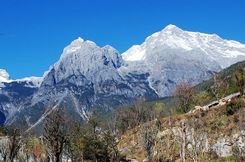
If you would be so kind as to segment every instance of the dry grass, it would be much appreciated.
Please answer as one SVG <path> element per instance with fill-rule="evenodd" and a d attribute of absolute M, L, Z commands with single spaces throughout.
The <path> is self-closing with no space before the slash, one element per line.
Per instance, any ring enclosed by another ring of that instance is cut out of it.
<path fill-rule="evenodd" d="M 162 131 L 170 128 L 171 127 L 180 127 L 181 123 L 181 121 L 185 120 L 189 120 L 196 119 L 203 121 L 203 125 L 198 131 L 208 132 L 209 143 L 211 144 L 215 143 L 215 142 L 218 138 L 226 136 L 230 136 L 235 132 L 239 130 L 238 123 L 241 122 L 240 114 L 238 113 L 245 112 L 245 108 L 244 105 L 240 108 L 239 112 L 236 112 L 232 115 L 228 115 L 226 114 L 227 108 L 226 110 L 226 105 L 209 110 L 208 112 L 197 112 L 193 114 L 174 115 L 169 117 L 166 117 L 161 119 L 161 126 L 160 131 Z M 122 136 L 119 146 L 119 148 L 128 148 L 130 151 L 126 154 L 129 159 L 136 159 L 140 161 L 142 161 L 145 157 L 145 153 L 141 145 L 141 127 L 137 127 L 137 128 L 129 130 L 127 133 Z M 231 159 L 227 158 L 220 160 L 227 161 L 232 161 Z"/>

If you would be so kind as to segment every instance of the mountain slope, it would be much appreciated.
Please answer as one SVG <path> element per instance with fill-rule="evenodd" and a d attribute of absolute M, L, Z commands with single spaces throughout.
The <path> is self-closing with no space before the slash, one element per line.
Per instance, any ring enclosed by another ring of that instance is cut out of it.
<path fill-rule="evenodd" d="M 10 125 L 13 124 L 18 124 L 20 119 L 26 119 L 26 125 L 31 126 L 41 119 L 43 114 L 47 113 L 52 107 L 58 103 L 58 107 L 63 108 L 67 113 L 72 115 L 73 119 L 86 120 L 94 106 L 99 112 L 107 112 L 120 105 L 128 104 L 137 98 L 143 97 L 146 99 L 153 99 L 158 97 L 156 93 L 151 88 L 147 80 L 149 74 L 145 73 L 125 73 L 127 74 L 120 73 L 119 69 L 124 63 L 119 53 L 115 49 L 110 46 L 100 47 L 91 41 L 85 41 L 79 38 L 65 48 L 58 62 L 53 65 L 45 75 L 41 84 L 37 91 L 33 95 L 28 106 L 18 111 L 14 117 L 7 118 L 6 124 Z"/>
<path fill-rule="evenodd" d="M 117 50 L 110 46 L 100 47 L 91 41 L 84 41 L 81 37 L 75 40 L 65 48 L 59 60 L 46 72 L 42 78 L 36 78 L 34 77 L 11 81 L 3 70 L 1 76 L 5 79 L 2 83 L 2 88 L 0 92 L 0 109 L 6 116 L 6 125 L 19 124 L 30 126 L 41 122 L 41 120 L 54 106 L 62 108 L 70 115 L 82 121 L 87 119 L 94 108 L 103 113 L 110 111 L 119 106 L 131 103 L 138 98 L 142 98 L 150 100 L 172 95 L 176 85 L 182 81 L 186 81 L 192 85 L 196 85 L 204 80 L 208 79 L 215 73 L 225 67 L 240 60 L 245 60 L 245 46 L 237 42 L 224 40 L 216 35 L 210 35 L 201 33 L 187 32 L 173 25 L 169 25 L 163 30 L 148 37 L 142 45 L 133 46 L 121 56 Z"/>
<path fill-rule="evenodd" d="M 236 63 L 224 69 L 218 73 L 216 75 L 220 77 L 220 79 L 228 83 L 229 85 L 224 95 L 226 95 L 240 91 L 236 85 L 235 73 L 236 73 L 238 69 L 242 68 L 245 69 L 245 61 L 241 61 L 241 62 Z M 200 93 L 204 91 L 208 91 L 214 84 L 214 79 L 212 78 L 209 79 L 199 84 L 194 87 L 197 92 Z"/>
<path fill-rule="evenodd" d="M 4 70 L 0 70 L 0 78 L 5 78 L 0 80 L 0 114 L 1 118 L 0 121 L 5 122 L 6 117 L 9 118 L 15 118 L 15 114 L 28 104 L 31 99 L 33 95 L 38 89 L 42 80 L 42 78 L 38 77 L 32 77 L 15 80 L 11 80 L 9 74 Z"/>
<path fill-rule="evenodd" d="M 194 85 L 209 78 L 214 73 L 237 62 L 245 59 L 245 45 L 241 44 L 238 42 L 225 40 L 216 35 L 184 31 L 181 29 L 173 25 L 169 25 L 161 31 L 154 34 L 146 38 L 145 42 L 140 45 L 135 45 L 121 55 L 127 64 L 127 71 L 143 71 L 150 74 L 149 80 L 150 84 L 161 97 L 172 95 L 174 88 L 179 82 L 184 80 Z"/>
<path fill-rule="evenodd" d="M 125 154 L 128 159 L 134 159 L 142 162 L 147 157 L 143 142 L 147 136 L 144 136 L 147 131 L 152 134 L 155 141 L 152 150 L 155 161 L 159 160 L 159 158 L 164 161 L 181 161 L 180 153 L 182 148 L 181 144 L 184 142 L 189 143 L 185 146 L 186 152 L 186 161 L 192 161 L 195 157 L 199 161 L 239 161 L 239 156 L 244 156 L 245 146 L 244 148 L 245 135 L 244 137 L 245 129 L 244 125 L 245 121 L 245 97 L 239 95 L 239 88 L 235 83 L 236 81 L 234 76 L 238 69 L 245 69 L 245 61 L 241 61 L 230 66 L 215 74 L 228 84 L 227 90 L 221 95 L 225 98 L 221 100 L 213 102 L 213 98 L 209 98 L 206 102 L 207 105 L 195 106 L 192 107 L 193 110 L 185 114 L 175 114 L 145 123 L 125 132 L 120 140 L 119 145 L 120 150 Z M 213 78 L 212 78 L 199 84 L 194 87 L 196 94 L 194 95 L 200 95 L 200 93 L 209 91 L 214 84 Z M 163 108 L 168 110 L 169 101 L 167 101 Z M 162 101 L 156 101 L 150 104 L 157 105 L 157 103 Z M 200 99 L 205 101 L 205 98 Z M 186 141 L 182 140 L 185 138 Z"/>
<path fill-rule="evenodd" d="M 206 111 L 200 110 L 190 113 L 179 115 L 174 115 L 163 118 L 142 124 L 141 125 L 127 131 L 123 134 L 118 146 L 120 151 L 129 159 L 134 159 L 138 161 L 142 161 L 147 158 L 146 151 L 144 145 L 147 137 L 154 142 L 152 149 L 154 161 L 177 161 L 183 161 L 181 158 L 180 153 L 183 148 L 183 143 L 186 142 L 184 146 L 186 157 L 186 161 L 193 161 L 194 157 L 200 161 L 236 161 L 237 157 L 237 149 L 243 154 L 245 150 L 244 145 L 245 138 L 244 134 L 245 110 L 244 96 L 239 98 L 233 98 L 230 102 L 223 105 L 215 106 Z M 144 135 L 148 132 L 151 136 L 149 137 Z"/>

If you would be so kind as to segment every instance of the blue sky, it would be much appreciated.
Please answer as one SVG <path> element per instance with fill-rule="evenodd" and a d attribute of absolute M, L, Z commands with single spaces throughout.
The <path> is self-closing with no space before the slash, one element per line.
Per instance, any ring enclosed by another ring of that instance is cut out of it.
<path fill-rule="evenodd" d="M 40 76 L 54 63 L 58 60 L 63 49 L 67 45 L 73 40 L 80 36 L 81 38 L 92 40 L 101 46 L 108 44 L 123 52 L 134 44 L 140 44 L 149 35 L 164 28 L 167 24 L 174 24 L 183 29 L 208 33 L 215 33 L 224 38 L 237 40 L 245 44 L 245 1 L 241 0 L 150 0 L 0 0 L 0 68 L 6 69 L 10 74 L 13 79 L 29 76 Z"/>

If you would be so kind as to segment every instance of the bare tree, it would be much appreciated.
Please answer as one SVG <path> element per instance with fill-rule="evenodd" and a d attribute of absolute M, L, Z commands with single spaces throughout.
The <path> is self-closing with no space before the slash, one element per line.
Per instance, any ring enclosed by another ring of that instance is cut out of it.
<path fill-rule="evenodd" d="M 235 162 L 243 162 L 244 160 L 244 156 L 243 158 L 244 154 L 243 150 L 244 152 L 243 148 L 239 148 L 241 147 L 236 143 L 232 146 L 232 154 L 234 158 Z"/>
<path fill-rule="evenodd" d="M 228 83 L 224 80 L 222 79 L 220 75 L 216 74 L 215 76 L 214 74 L 213 80 L 213 84 L 210 88 L 212 95 L 218 100 L 223 97 L 224 97 L 225 94 L 227 89 L 228 89 Z"/>
<path fill-rule="evenodd" d="M 51 158 L 53 162 L 61 162 L 62 158 L 62 154 L 64 146 L 66 139 L 66 132 L 64 115 L 62 111 L 60 110 L 54 110 L 45 118 L 44 125 L 44 137 L 47 143 L 49 151 L 51 155 Z"/>
<path fill-rule="evenodd" d="M 178 146 L 177 148 L 176 138 L 175 136 L 172 128 L 170 128 L 164 131 L 164 134 L 161 138 L 160 136 L 159 142 L 158 142 L 160 146 L 159 147 L 157 151 L 157 154 L 156 161 L 162 162 L 160 161 L 172 161 L 176 160 L 175 157 L 175 153 L 177 152 Z"/>
<path fill-rule="evenodd" d="M 207 151 L 208 151 L 206 147 L 207 139 L 207 133 L 206 133 L 200 128 L 204 127 L 204 122 L 199 118 L 194 118 L 196 119 L 192 119 L 187 122 L 187 127 L 189 128 L 188 133 L 189 139 L 186 146 L 187 156 L 191 158 L 195 162 L 199 161 L 201 157 L 201 155 L 204 155 L 204 152 Z"/>
<path fill-rule="evenodd" d="M 117 112 L 116 113 L 117 119 L 116 124 L 117 122 L 117 128 L 121 131 L 119 132 L 123 133 L 129 129 L 138 126 L 143 123 L 154 120 L 156 117 L 156 112 L 155 107 L 146 103 L 142 100 L 139 100 L 130 106 L 126 108 L 118 108 Z"/>
<path fill-rule="evenodd" d="M 119 162 L 121 159 L 122 158 L 118 149 L 119 139 L 118 141 L 117 135 L 110 131 L 111 130 L 107 130 L 103 132 L 102 137 L 104 141 L 106 146 L 107 146 L 107 150 L 109 158 L 110 158 L 110 162 Z"/>
<path fill-rule="evenodd" d="M 185 82 L 182 82 L 176 86 L 175 95 L 177 99 L 178 103 L 178 107 L 182 112 L 187 113 L 189 110 L 191 105 L 194 101 L 194 93 L 193 89 L 189 84 Z"/>
<path fill-rule="evenodd" d="M 187 161 L 186 160 L 186 153 L 187 139 L 187 134 L 186 123 L 184 122 L 181 123 L 181 127 L 180 130 L 181 128 L 180 141 L 179 139 L 181 148 L 180 151 L 180 156 L 183 162 Z"/>
<path fill-rule="evenodd" d="M 9 152 L 9 144 L 10 142 L 8 137 L 4 136 L 5 137 L 0 137 L 0 152 L 3 159 L 3 161 L 7 161 L 7 159 Z"/>
<path fill-rule="evenodd" d="M 14 129 L 10 131 L 9 136 L 8 151 L 8 156 L 7 161 L 14 162 L 15 159 L 21 146 L 22 142 L 22 140 L 20 132 L 18 129 Z"/>
<path fill-rule="evenodd" d="M 81 141 L 83 136 L 83 132 L 80 123 L 74 122 L 72 122 L 70 123 L 71 127 L 70 126 L 68 130 L 69 130 L 67 136 L 67 140 L 64 149 L 64 153 L 67 157 L 68 158 L 73 162 L 78 161 L 83 161 L 83 145 Z"/>
<path fill-rule="evenodd" d="M 245 111 L 244 109 L 240 109 L 239 112 L 239 118 L 238 127 L 240 131 L 240 134 L 237 138 L 232 148 L 233 157 L 234 157 L 236 162 L 241 162 L 245 160 L 245 146 L 243 145 L 241 145 L 241 143 L 245 143 L 245 134 L 241 132 L 244 132 L 245 130 Z"/>
<path fill-rule="evenodd" d="M 103 138 L 108 148 L 108 152 L 110 157 L 110 161 L 113 162 L 121 161 L 124 157 L 123 157 L 118 149 L 119 140 L 121 136 L 118 132 L 116 121 L 117 121 L 117 117 L 116 115 L 112 115 L 106 123 L 105 121 L 104 131 L 102 132 Z"/>
<path fill-rule="evenodd" d="M 36 136 L 32 135 L 30 135 L 27 139 L 26 137 L 19 151 L 18 156 L 18 160 L 21 162 L 21 161 L 25 162 L 30 160 L 30 157 L 33 158 L 34 161 L 38 162 L 42 162 L 47 159 L 47 153 L 46 146 L 43 142 L 41 138 L 37 138 Z"/>
<path fill-rule="evenodd" d="M 142 137 L 143 141 L 143 146 L 146 152 L 147 156 L 149 162 L 152 162 L 153 158 L 153 152 L 155 144 L 157 132 L 156 126 L 153 124 L 152 126 L 150 123 L 146 123 L 143 127 Z"/>

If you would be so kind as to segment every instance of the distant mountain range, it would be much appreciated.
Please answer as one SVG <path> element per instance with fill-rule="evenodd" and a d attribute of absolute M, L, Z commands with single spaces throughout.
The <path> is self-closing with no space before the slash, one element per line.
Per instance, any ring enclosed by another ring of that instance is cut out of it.
<path fill-rule="evenodd" d="M 182 81 L 186 81 L 192 85 L 194 85 L 208 79 L 215 73 L 239 61 L 245 60 L 245 45 L 235 41 L 225 40 L 214 34 L 207 34 L 185 31 L 173 25 L 168 25 L 165 29 L 146 38 L 145 42 L 140 45 L 135 45 L 121 55 L 117 50 L 110 46 L 100 47 L 91 41 L 84 41 L 81 37 L 75 40 L 65 48 L 59 60 L 41 77 L 33 77 L 16 80 L 10 80 L 8 73 L 4 70 L 0 70 L 0 110 L 6 119 L 5 125 L 25 125 L 28 127 L 33 127 L 38 125 L 52 109 L 61 108 L 70 115 L 82 121 L 89 117 L 92 107 L 102 112 L 108 112 L 121 105 L 129 104 L 138 98 L 143 98 L 149 100 L 172 95 L 175 89 L 176 84 Z"/>

